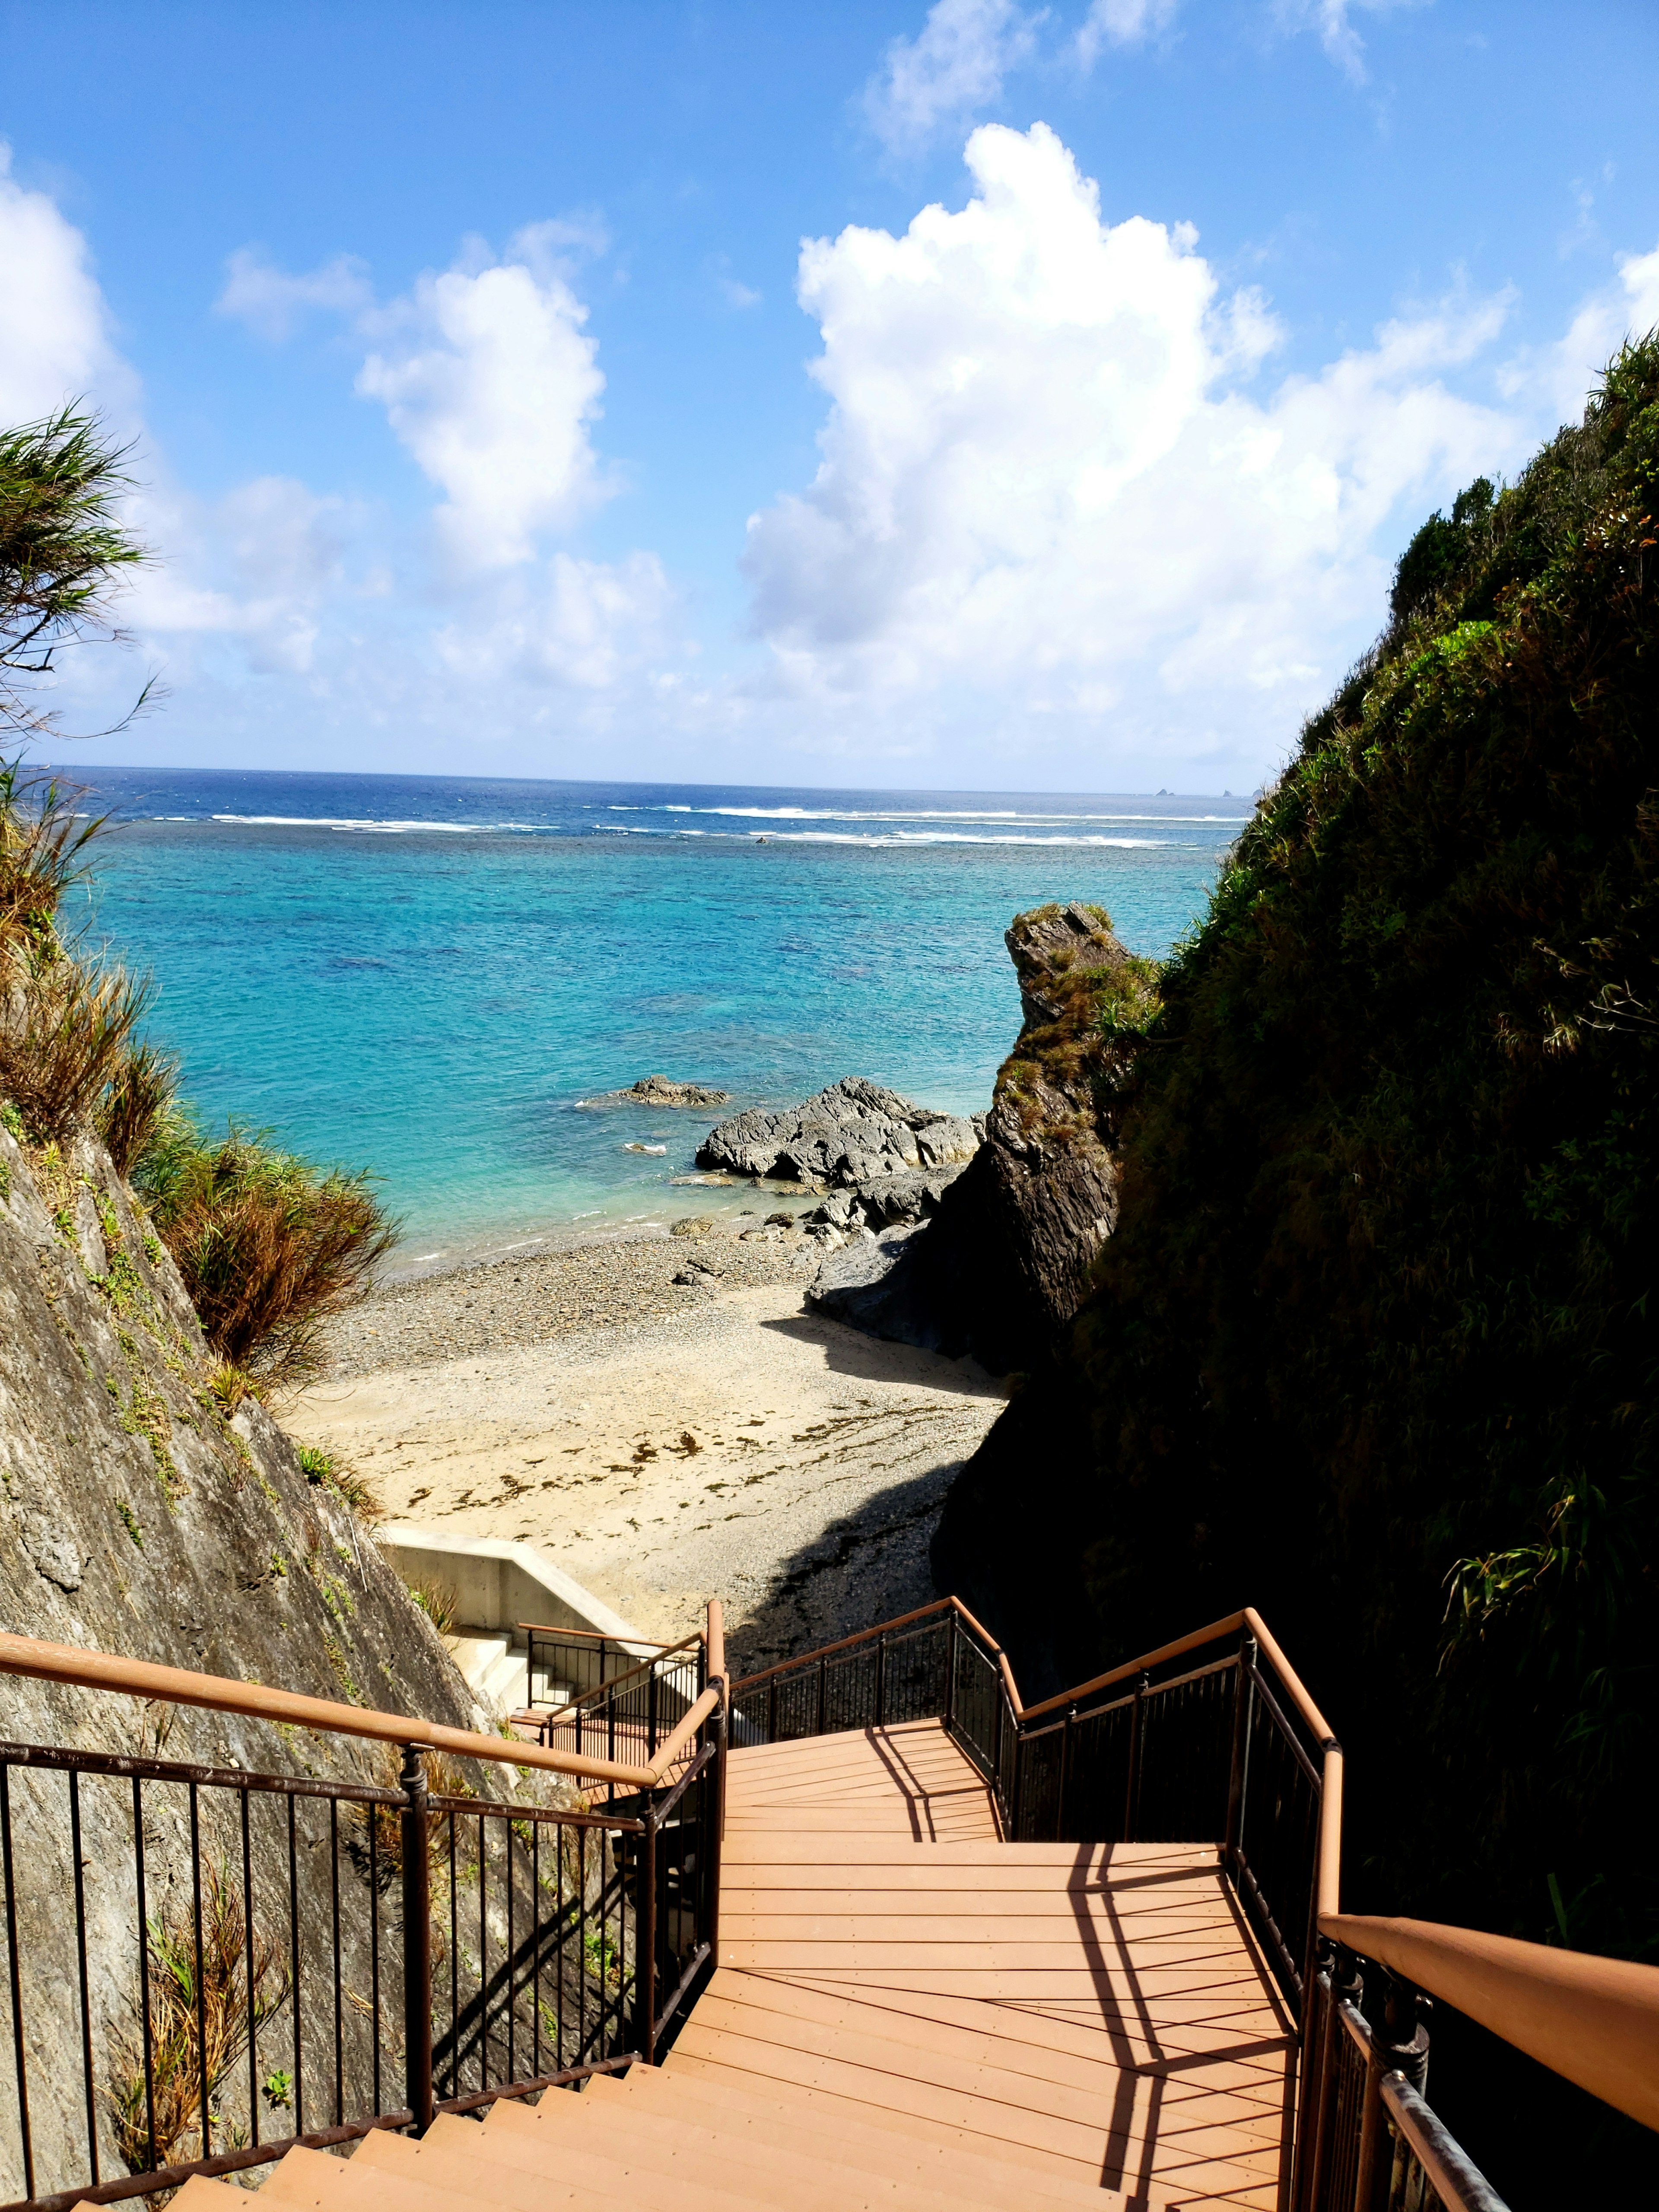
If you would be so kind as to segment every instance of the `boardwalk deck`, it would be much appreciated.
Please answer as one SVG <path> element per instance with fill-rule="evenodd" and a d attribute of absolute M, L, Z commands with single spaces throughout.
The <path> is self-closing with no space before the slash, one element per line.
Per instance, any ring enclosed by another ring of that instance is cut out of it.
<path fill-rule="evenodd" d="M 1134 2206 L 1275 2205 L 1293 2081 L 1294 2030 L 1209 1846 L 1007 1844 L 982 1778 L 936 1720 L 732 1753 L 721 1892 L 721 1970 L 695 2008 L 663 2069 L 667 2081 L 798 2111 L 803 2128 L 875 2127 L 925 2152 L 963 2151 L 1023 2166 L 1034 2186 L 1114 2192 Z"/>

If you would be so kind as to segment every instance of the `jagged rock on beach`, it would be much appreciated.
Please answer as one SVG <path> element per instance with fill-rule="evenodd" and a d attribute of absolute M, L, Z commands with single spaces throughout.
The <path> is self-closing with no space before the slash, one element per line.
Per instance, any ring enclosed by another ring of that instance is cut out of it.
<path fill-rule="evenodd" d="M 626 1104 L 672 1109 L 708 1108 L 730 1103 L 731 1092 L 677 1080 L 658 1073 L 641 1079 L 629 1087 L 578 1102 L 586 1107 L 597 1108 Z"/>
<path fill-rule="evenodd" d="M 712 1217 L 684 1217 L 671 1224 L 671 1235 L 677 1237 L 698 1237 L 712 1233 L 715 1225 Z"/>
<path fill-rule="evenodd" d="M 797 1181 L 812 1188 L 844 1188 L 895 1175 L 965 1164 L 977 1148 L 981 1133 L 973 1120 L 923 1107 L 863 1078 L 848 1076 L 799 1105 L 781 1109 L 749 1109 L 717 1125 L 696 1154 L 697 1165 L 752 1176 Z"/>

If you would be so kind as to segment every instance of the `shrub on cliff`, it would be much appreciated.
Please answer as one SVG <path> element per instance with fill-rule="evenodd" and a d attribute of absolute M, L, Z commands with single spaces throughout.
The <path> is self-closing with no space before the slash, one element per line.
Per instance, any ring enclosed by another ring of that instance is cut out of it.
<path fill-rule="evenodd" d="M 188 1115 L 174 1108 L 162 1120 L 136 1165 L 133 1181 L 176 1261 L 210 1344 L 261 1388 L 292 1387 L 320 1370 L 323 1324 L 358 1293 L 373 1268 L 395 1243 L 398 1231 L 375 1196 L 368 1173 L 316 1168 L 232 1122 L 222 1139 L 204 1139 Z"/>

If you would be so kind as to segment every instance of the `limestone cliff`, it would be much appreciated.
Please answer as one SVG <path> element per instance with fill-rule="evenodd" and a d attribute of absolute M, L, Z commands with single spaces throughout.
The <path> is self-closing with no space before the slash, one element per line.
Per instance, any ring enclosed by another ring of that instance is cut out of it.
<path fill-rule="evenodd" d="M 1120 944 L 1103 908 L 1077 903 L 1047 906 L 1017 917 L 1005 938 L 1019 980 L 1024 1022 L 1013 1051 L 1000 1072 L 981 1146 L 944 1196 L 933 1221 L 903 1242 L 890 1268 L 860 1262 L 856 1251 L 828 1261 L 812 1300 L 820 1309 L 876 1334 L 957 1355 L 970 1352 L 994 1371 L 1029 1370 L 1040 1364 L 1082 1301 L 1091 1267 L 1115 1219 L 1115 1130 L 1136 1034 L 1155 1002 L 1156 969 Z"/>
<path fill-rule="evenodd" d="M 336 1490 L 307 1480 L 293 1444 L 257 1398 L 216 1395 L 216 1364 L 173 1265 L 102 1147 L 86 1139 L 34 1150 L 0 1125 L 0 1623 L 8 1630 L 477 1728 L 482 1719 L 442 1644 Z M 84 2156 L 80 2030 L 73 1990 L 66 1778 L 14 1766 L 9 1786 L 37 2176 L 76 2178 Z M 364 1742 L 0 1676 L 0 1737 L 20 1742 L 378 1782 L 390 1780 L 386 1753 Z M 112 2095 L 131 2043 L 134 1997 L 131 1802 L 127 1784 L 90 1779 L 82 1790 L 94 2042 L 105 2174 L 122 2171 Z M 148 1910 L 153 1927 L 179 1926 L 190 1897 L 184 1816 L 176 1786 L 155 1783 L 145 1798 Z M 276 1796 L 254 1799 L 253 1882 L 277 1934 L 284 1923 L 288 1858 Z M 299 1896 L 307 1929 L 329 1924 L 326 1808 L 307 1800 L 300 1824 Z M 350 1987 L 368 1988 L 364 1874 L 347 1854 L 344 1965 Z M 233 1792 L 204 1790 L 201 1808 L 208 1863 L 238 1863 Z M 453 1784 L 493 1797 L 512 1794 L 511 1768 L 456 1770 Z M 347 2101 L 366 2095 L 365 2055 L 347 2050 Z M 228 2124 L 246 2127 L 246 2089 L 226 2089 Z M 281 2021 L 271 2027 L 272 2065 L 288 2066 Z M 0 2192 L 21 2195 L 21 2174 L 0 2172 Z M 281 2112 L 271 2112 L 266 2134 L 284 2132 Z"/>

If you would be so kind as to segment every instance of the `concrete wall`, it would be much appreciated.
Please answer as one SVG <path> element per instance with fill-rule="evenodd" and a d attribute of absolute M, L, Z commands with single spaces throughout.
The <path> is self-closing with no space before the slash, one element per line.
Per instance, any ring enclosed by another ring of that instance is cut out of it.
<path fill-rule="evenodd" d="M 405 1585 L 425 1580 L 439 1582 L 454 1593 L 457 1602 L 455 1626 L 459 1632 L 509 1633 L 522 1646 L 517 1624 L 593 1631 L 637 1645 L 640 1657 L 654 1648 L 629 1624 L 568 1576 L 535 1547 L 511 1540 L 471 1537 L 395 1522 L 376 1530 L 376 1540 Z"/>

